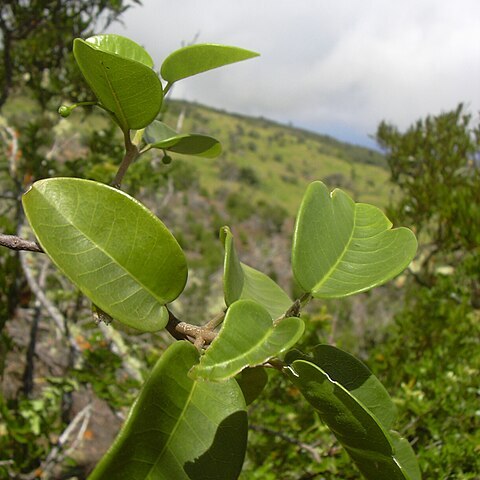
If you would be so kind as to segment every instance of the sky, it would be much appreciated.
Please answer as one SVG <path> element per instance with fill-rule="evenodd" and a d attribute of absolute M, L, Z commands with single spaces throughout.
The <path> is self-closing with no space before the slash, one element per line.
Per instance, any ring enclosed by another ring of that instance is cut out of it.
<path fill-rule="evenodd" d="M 123 24 L 113 24 L 108 31 L 129 37 L 146 48 L 159 68 L 163 60 L 173 51 L 188 43 L 217 43 L 241 47 L 261 53 L 260 57 L 212 71 L 178 82 L 172 92 L 172 98 L 181 98 L 231 112 L 263 117 L 331 136 L 344 141 L 372 147 L 376 144 L 371 138 L 381 120 L 385 120 L 404 129 L 421 117 L 454 109 L 462 101 L 477 119 L 480 109 L 480 0 L 472 0 L 256 0 L 143 0 L 143 5 L 130 8 L 122 17 Z"/>

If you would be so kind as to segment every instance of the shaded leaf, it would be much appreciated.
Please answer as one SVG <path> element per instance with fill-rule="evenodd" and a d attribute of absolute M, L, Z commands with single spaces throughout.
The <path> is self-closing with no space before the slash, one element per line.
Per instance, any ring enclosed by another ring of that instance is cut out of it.
<path fill-rule="evenodd" d="M 240 372 L 235 378 L 241 389 L 247 406 L 254 402 L 262 392 L 267 384 L 268 380 L 268 376 L 264 367 L 255 367 L 251 368 L 247 368 Z"/>
<path fill-rule="evenodd" d="M 23 197 L 24 209 L 31 226 L 40 244 L 53 261 L 92 302 L 113 318 L 134 328 L 144 331 L 154 331 L 163 328 L 167 324 L 168 314 L 164 305 L 172 301 L 183 291 L 187 276 L 187 269 L 185 257 L 178 243 L 162 222 L 140 203 L 121 191 L 93 181 L 71 178 L 55 178 L 37 181 Z"/>
<path fill-rule="evenodd" d="M 101 34 L 99 35 L 91 36 L 84 41 L 102 51 L 116 54 L 122 57 L 142 63 L 152 69 L 154 64 L 152 59 L 146 50 L 135 42 L 128 38 L 115 34 Z"/>
<path fill-rule="evenodd" d="M 226 305 L 229 306 L 236 301 L 240 299 L 252 300 L 261 305 L 271 314 L 272 318 L 278 318 L 284 314 L 293 303 L 287 293 L 271 279 L 261 272 L 239 261 L 235 248 L 234 243 L 233 235 L 228 227 L 222 227 L 220 235 L 225 248 L 224 271 L 224 293 Z"/>
<path fill-rule="evenodd" d="M 196 382 L 186 374 L 198 360 L 198 353 L 195 347 L 187 342 L 181 341 L 170 346 L 158 361 L 140 393 L 114 443 L 89 477 L 89 480 L 145 480 L 149 479 L 164 480 L 236 480 L 241 470 L 246 448 L 247 432 L 247 417 L 242 392 L 234 380 L 222 383 Z"/>
<path fill-rule="evenodd" d="M 302 202 L 298 215 L 294 234 L 292 256 L 292 266 L 296 280 L 303 289 L 317 298 L 330 298 L 341 297 L 364 291 L 386 282 L 398 274 L 408 265 L 415 255 L 417 244 L 414 234 L 407 228 L 391 229 L 392 224 L 379 209 L 371 205 L 360 203 L 355 204 L 347 194 L 337 189 L 330 194 L 326 186 L 321 182 L 316 181 L 309 186 Z"/>
<path fill-rule="evenodd" d="M 75 39 L 73 50 L 76 61 L 84 77 L 102 105 L 113 114 L 118 123 L 123 130 L 144 128 L 155 119 L 161 108 L 163 97 L 162 85 L 156 73 L 144 63 L 102 49 L 95 43 L 89 43 L 81 39 Z M 108 43 L 108 47 L 112 49 L 112 42 L 103 41 L 99 42 L 102 46 Z M 125 52 L 125 47 L 119 50 Z"/>
<path fill-rule="evenodd" d="M 199 365 L 193 369 L 192 374 L 195 378 L 218 381 L 227 379 L 234 376 L 246 367 L 252 367 L 260 365 L 291 348 L 302 336 L 304 329 L 304 324 L 302 320 L 296 317 L 286 318 L 274 325 L 271 315 L 261 305 L 249 300 L 239 300 L 231 305 L 227 312 L 220 332 L 201 358 Z"/>
<path fill-rule="evenodd" d="M 179 49 L 168 56 L 164 61 L 161 67 L 161 76 L 170 83 L 216 68 L 248 59 L 258 56 L 259 54 L 251 51 L 236 47 L 213 44 L 196 44 Z"/>
<path fill-rule="evenodd" d="M 153 121 L 146 129 L 144 135 L 144 139 L 152 148 L 156 148 L 182 154 L 198 156 L 209 158 L 214 158 L 221 154 L 222 149 L 219 141 L 212 137 L 198 134 L 178 134 L 167 125 L 159 121 Z"/>
<path fill-rule="evenodd" d="M 384 428 L 379 420 L 353 395 L 339 383 L 330 378 L 327 372 L 313 363 L 305 360 L 295 360 L 290 367 L 286 369 L 288 376 L 299 389 L 307 400 L 317 411 L 320 417 L 328 426 L 348 453 L 364 476 L 370 480 L 386 479 L 393 480 L 416 480 L 421 477 L 409 476 L 414 470 L 410 464 L 405 467 L 401 465 L 401 460 L 405 457 L 402 443 L 398 456 L 396 451 L 397 447 L 390 432 Z"/>
<path fill-rule="evenodd" d="M 294 350 L 288 353 L 285 358 L 286 363 L 292 363 L 294 360 L 301 359 L 311 362 L 326 372 L 331 380 L 337 382 L 359 401 L 365 407 L 373 414 L 386 430 L 391 429 L 396 417 L 396 408 L 384 386 L 365 364 L 352 355 L 336 347 L 329 345 L 317 345 L 313 350 L 313 358 Z"/>

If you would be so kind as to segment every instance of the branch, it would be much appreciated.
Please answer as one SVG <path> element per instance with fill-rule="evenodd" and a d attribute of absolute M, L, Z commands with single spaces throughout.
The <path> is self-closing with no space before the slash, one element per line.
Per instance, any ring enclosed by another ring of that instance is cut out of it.
<path fill-rule="evenodd" d="M 47 297 L 37 281 L 28 264 L 27 253 L 20 253 L 20 262 L 29 286 L 29 287 L 39 302 L 45 309 L 53 320 L 60 332 L 65 335 L 71 347 L 76 351 L 80 351 L 80 349 L 74 338 L 70 334 L 66 326 L 66 322 L 64 316 L 58 309 Z"/>
<path fill-rule="evenodd" d="M 165 329 L 176 339 L 179 340 L 185 340 L 189 341 L 199 348 L 201 348 L 206 344 L 210 344 L 217 336 L 216 332 L 212 331 L 210 327 L 193 325 L 179 320 L 171 311 L 167 309 L 169 314 L 169 319 Z"/>
<path fill-rule="evenodd" d="M 57 443 L 50 452 L 40 468 L 42 472 L 42 478 L 51 478 L 51 474 L 55 466 L 61 463 L 66 456 L 78 446 L 83 439 L 86 430 L 91 417 L 92 402 L 90 402 L 79 412 L 76 415 L 60 436 Z M 72 434 L 81 422 L 74 440 L 73 440 L 69 449 L 63 450 L 66 444 Z M 38 474 L 38 469 L 37 469 L 33 478 L 37 478 Z"/>
<path fill-rule="evenodd" d="M 29 251 L 33 252 L 44 253 L 44 251 L 39 244 L 35 241 L 31 241 L 21 238 L 17 236 L 13 235 L 0 234 L 0 245 L 13 250 L 18 251 Z"/>

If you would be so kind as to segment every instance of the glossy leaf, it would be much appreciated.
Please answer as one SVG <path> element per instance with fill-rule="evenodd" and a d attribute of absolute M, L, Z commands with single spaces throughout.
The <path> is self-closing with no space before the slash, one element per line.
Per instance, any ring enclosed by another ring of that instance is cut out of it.
<path fill-rule="evenodd" d="M 99 35 L 91 36 L 84 41 L 102 51 L 112 53 L 128 59 L 142 63 L 148 67 L 153 69 L 154 62 L 146 50 L 135 42 L 128 38 L 115 34 L 101 34 Z"/>
<path fill-rule="evenodd" d="M 123 130 L 144 128 L 154 120 L 161 108 L 163 97 L 163 92 L 160 80 L 152 68 L 141 61 L 133 60 L 112 52 L 112 42 L 103 41 L 97 42 L 104 48 L 106 44 L 110 50 L 101 49 L 97 43 L 90 43 L 81 39 L 75 39 L 73 51 L 78 65 L 87 82 L 103 106 L 112 113 L 118 123 Z M 124 46 L 118 50 L 124 52 L 128 48 Z"/>
<path fill-rule="evenodd" d="M 361 203 L 355 204 L 347 194 L 337 189 L 330 194 L 326 186 L 321 182 L 314 182 L 308 188 L 299 210 L 293 239 L 292 266 L 296 280 L 303 289 L 317 298 L 329 298 L 342 297 L 367 290 L 373 287 L 384 283 L 400 273 L 408 265 L 415 255 L 417 244 L 414 234 L 407 228 L 391 229 L 392 225 L 385 215 L 376 207 Z"/>
<path fill-rule="evenodd" d="M 328 426 L 346 450 L 364 476 L 370 480 L 386 479 L 393 480 L 420 480 L 419 469 L 410 463 L 402 466 L 401 462 L 405 457 L 405 443 L 398 445 L 393 438 L 392 433 L 387 430 L 373 413 L 358 399 L 338 382 L 332 379 L 327 372 L 310 361 L 296 359 L 286 371 L 289 377 L 302 393 L 306 399 L 318 412 L 320 417 Z"/>
<path fill-rule="evenodd" d="M 262 392 L 267 384 L 268 380 L 268 376 L 264 367 L 255 367 L 251 368 L 247 368 L 240 372 L 235 378 L 241 389 L 247 406 L 254 402 Z"/>
<path fill-rule="evenodd" d="M 212 44 L 196 44 L 179 49 L 168 56 L 164 61 L 161 68 L 161 75 L 167 82 L 172 83 L 185 78 L 216 68 L 248 59 L 258 56 L 258 53 L 236 47 Z"/>
<path fill-rule="evenodd" d="M 222 227 L 220 234 L 225 248 L 224 271 L 224 293 L 226 305 L 229 306 L 236 301 L 240 299 L 252 300 L 261 305 L 267 310 L 274 319 L 283 315 L 293 303 L 287 293 L 271 279 L 261 272 L 239 261 L 235 248 L 233 235 L 228 227 Z"/>
<path fill-rule="evenodd" d="M 37 181 L 23 197 L 24 209 L 31 226 L 40 244 L 53 261 L 91 301 L 113 318 L 134 328 L 144 331 L 154 331 L 163 328 L 167 324 L 168 314 L 164 305 L 172 301 L 183 291 L 187 276 L 187 269 L 185 257 L 176 240 L 161 221 L 140 203 L 121 191 L 93 181 L 71 178 L 55 178 Z"/>
<path fill-rule="evenodd" d="M 192 374 L 196 378 L 202 378 L 208 380 L 221 381 L 232 377 L 247 367 L 254 367 L 262 364 L 286 351 L 298 342 L 304 331 L 304 324 L 302 320 L 296 317 L 286 318 L 274 325 L 271 315 L 261 305 L 249 300 L 239 300 L 231 305 L 227 312 L 220 332 L 201 358 L 199 365 L 193 369 Z"/>
<path fill-rule="evenodd" d="M 209 136 L 197 134 L 178 134 L 172 129 L 160 121 L 153 121 L 146 129 L 144 135 L 144 139 L 152 148 L 156 148 L 182 154 L 198 156 L 209 158 L 214 158 L 221 154 L 222 149 L 220 142 L 214 138 Z"/>
<path fill-rule="evenodd" d="M 116 440 L 90 476 L 88 480 L 205 480 L 236 480 L 241 470 L 246 448 L 247 434 L 247 419 L 244 399 L 241 391 L 234 379 L 222 383 L 196 382 L 186 374 L 198 360 L 198 352 L 194 346 L 182 340 L 170 346 L 157 363 L 145 384 Z"/>

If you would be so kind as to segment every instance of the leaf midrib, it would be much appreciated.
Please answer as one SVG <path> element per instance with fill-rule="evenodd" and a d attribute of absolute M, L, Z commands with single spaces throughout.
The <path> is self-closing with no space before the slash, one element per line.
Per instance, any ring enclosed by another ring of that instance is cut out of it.
<path fill-rule="evenodd" d="M 357 211 L 356 205 L 354 205 L 353 210 L 353 220 L 352 227 L 349 238 L 343 250 L 335 262 L 321 280 L 312 288 L 312 292 L 318 292 L 321 288 L 328 280 L 332 275 L 334 271 L 335 271 L 345 255 L 349 248 L 353 238 L 353 234 L 355 230 L 356 223 Z M 333 204 L 332 207 L 333 210 Z"/>
<path fill-rule="evenodd" d="M 121 265 L 114 257 L 107 253 L 104 248 L 95 243 L 93 239 L 81 230 L 69 219 L 62 214 L 59 210 L 55 208 L 56 206 L 49 201 L 47 197 L 39 192 L 43 199 L 56 211 L 59 216 L 67 222 L 73 228 L 87 239 L 94 247 L 102 252 L 106 257 L 111 259 L 118 267 L 118 268 L 127 273 L 130 278 L 131 278 L 152 296 L 156 301 L 162 305 L 164 305 L 163 298 L 161 302 L 156 294 L 134 275 L 128 270 Z M 78 195 L 77 197 L 77 210 L 78 208 Z"/>
<path fill-rule="evenodd" d="M 164 446 L 157 456 L 157 458 L 152 465 L 145 478 L 148 478 L 154 469 L 157 468 L 157 464 L 159 463 L 165 452 L 169 447 L 174 437 L 176 432 L 185 416 L 186 412 L 192 401 L 193 396 L 198 384 L 198 383 L 194 381 L 191 389 L 187 399 L 181 412 L 178 417 L 177 421 L 172 429 L 168 439 Z"/>

